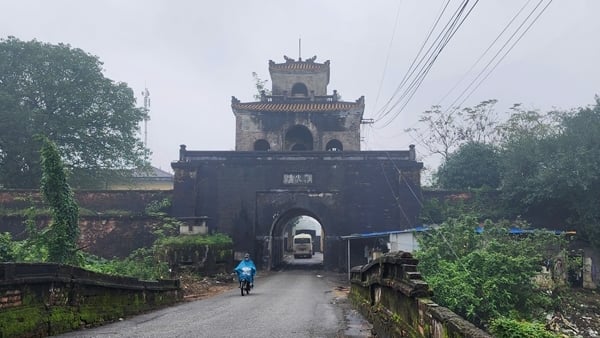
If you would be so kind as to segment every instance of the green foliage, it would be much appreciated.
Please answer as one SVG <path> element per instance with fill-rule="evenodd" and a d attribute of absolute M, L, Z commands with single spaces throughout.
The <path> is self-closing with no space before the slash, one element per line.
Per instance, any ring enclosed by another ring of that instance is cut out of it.
<path fill-rule="evenodd" d="M 158 260 L 154 248 L 140 248 L 131 253 L 126 259 L 115 259 L 109 260 L 90 255 L 86 255 L 82 268 L 97 272 L 107 274 L 133 277 L 144 280 L 153 280 L 169 278 L 169 268 L 166 262 Z"/>
<path fill-rule="evenodd" d="M 442 189 L 465 189 L 482 188 L 486 187 L 496 189 L 500 183 L 500 170 L 499 157 L 494 147 L 490 145 L 481 143 L 467 143 L 460 146 L 457 151 L 449 155 L 445 162 L 439 167 L 436 174 L 437 182 Z"/>
<path fill-rule="evenodd" d="M 263 92 L 267 95 L 271 95 L 271 90 L 269 90 L 266 86 L 268 80 L 262 80 L 258 75 L 256 72 L 252 72 L 252 76 L 255 82 L 255 86 L 257 90 L 257 93 L 253 96 L 256 101 L 260 101 Z"/>
<path fill-rule="evenodd" d="M 51 262 L 67 264 L 77 264 L 77 241 L 79 236 L 78 207 L 71 189 L 68 184 L 62 161 L 55 144 L 44 138 L 41 152 L 41 161 L 42 169 L 41 190 L 44 197 L 51 207 L 52 213 L 52 221 L 49 228 L 44 235 L 47 239 L 48 259 Z"/>
<path fill-rule="evenodd" d="M 539 323 L 534 323 L 501 317 L 491 321 L 490 327 L 490 331 L 496 338 L 555 338 L 562 337 L 561 335 L 555 334 L 546 330 L 543 324 Z"/>
<path fill-rule="evenodd" d="M 48 260 L 48 236 L 44 235 L 50 230 L 47 228 L 40 231 L 37 227 L 36 218 L 39 211 L 34 207 L 29 207 L 25 213 L 25 225 L 27 234 L 27 238 L 25 240 L 17 242 L 13 242 L 16 255 L 15 261 L 32 262 L 44 262 Z"/>
<path fill-rule="evenodd" d="M 541 219 L 549 224 L 571 225 L 584 238 L 588 239 L 595 247 L 600 247 L 600 209 L 596 207 L 600 202 L 600 114 L 600 98 L 596 97 L 596 101 L 594 105 L 569 112 L 554 112 L 547 114 L 518 110 L 504 126 L 504 140 L 502 158 L 503 195 L 514 211 L 525 216 L 546 216 Z"/>
<path fill-rule="evenodd" d="M 414 253 L 419 260 L 419 269 L 434 292 L 435 301 L 478 325 L 484 325 L 494 318 L 508 314 L 515 318 L 530 319 L 551 304 L 550 297 L 536 288 L 531 279 L 541 270 L 543 261 L 564 248 L 563 240 L 554 234 L 537 230 L 526 236 L 516 236 L 508 233 L 509 224 L 505 222 L 495 223 L 488 221 L 482 226 L 485 230 L 480 234 L 475 231 L 479 224 L 475 217 L 465 216 L 457 219 L 450 219 L 434 230 L 422 234 L 418 239 L 420 249 Z M 521 227 L 526 224 L 516 224 Z"/>
<path fill-rule="evenodd" d="M 183 248 L 187 248 L 202 245 L 210 245 L 217 246 L 232 245 L 232 239 L 228 235 L 224 234 L 217 233 L 212 235 L 190 235 L 171 237 L 166 237 L 163 239 L 159 240 L 157 244 L 162 247 L 168 247 L 176 249 Z"/>
<path fill-rule="evenodd" d="M 232 241 L 229 236 L 222 234 L 216 234 L 212 235 L 195 235 L 171 237 L 164 237 L 157 240 L 151 248 L 141 248 L 135 251 L 125 259 L 115 259 L 109 260 L 91 255 L 86 255 L 83 265 L 84 268 L 96 272 L 114 275 L 128 276 L 146 280 L 164 279 L 169 277 L 169 267 L 166 261 L 163 259 L 165 250 L 173 249 L 188 248 L 196 246 L 205 245 L 218 246 L 231 245 Z"/>
<path fill-rule="evenodd" d="M 42 143 L 35 135 L 42 134 L 55 143 L 70 173 L 70 183 L 77 187 L 103 187 L 106 182 L 116 177 L 129 176 L 133 169 L 147 167 L 148 153 L 138 135 L 139 123 L 146 117 L 143 109 L 135 107 L 135 98 L 132 90 L 123 83 L 116 83 L 103 76 L 102 64 L 97 57 L 65 44 L 54 45 L 33 40 L 26 42 L 13 37 L 0 40 L 0 185 L 9 188 L 38 188 L 41 175 L 41 169 L 38 152 Z"/>
<path fill-rule="evenodd" d="M 480 220 L 484 220 L 488 219 L 497 220 L 506 218 L 510 216 L 503 203 L 500 203 L 499 192 L 485 189 L 474 189 L 470 191 L 462 193 L 457 193 L 454 199 L 452 195 L 445 198 L 432 198 L 425 200 L 420 212 L 420 221 L 425 224 L 440 224 L 451 218 L 457 218 L 463 215 L 470 215 Z"/>
<path fill-rule="evenodd" d="M 15 248 L 12 241 L 12 236 L 7 232 L 3 233 L 0 233 L 0 262 L 7 262 L 14 261 L 16 256 L 15 253 Z"/>

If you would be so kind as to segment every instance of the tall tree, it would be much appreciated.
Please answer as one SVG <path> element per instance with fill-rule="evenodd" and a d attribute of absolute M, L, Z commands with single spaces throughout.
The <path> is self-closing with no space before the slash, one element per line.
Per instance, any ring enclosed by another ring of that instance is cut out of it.
<path fill-rule="evenodd" d="M 436 174 L 437 182 L 441 188 L 448 189 L 466 189 L 487 187 L 493 189 L 498 188 L 500 181 L 500 170 L 499 157 L 494 146 L 487 144 L 470 142 L 463 145 L 455 152 L 449 155 L 448 159 L 439 167 Z"/>
<path fill-rule="evenodd" d="M 422 113 L 419 122 L 423 127 L 417 128 L 408 128 L 405 131 L 413 135 L 413 138 L 419 140 L 420 144 L 425 147 L 430 154 L 436 154 L 441 155 L 443 161 L 447 160 L 450 154 L 460 147 L 461 145 L 469 142 L 478 143 L 491 143 L 495 141 L 497 137 L 497 131 L 498 119 L 494 107 L 498 100 L 486 100 L 473 107 L 467 107 L 462 109 L 456 108 L 443 110 L 441 106 L 433 106 L 431 110 L 428 110 Z"/>
<path fill-rule="evenodd" d="M 54 45 L 33 40 L 26 42 L 13 37 L 0 40 L 0 186 L 16 188 L 35 188 L 39 186 L 40 172 L 39 153 L 41 142 L 35 140 L 34 135 L 43 135 L 55 143 L 66 166 L 71 172 L 72 183 L 78 186 L 96 186 L 116 175 L 120 176 L 134 169 L 147 166 L 148 153 L 139 137 L 139 124 L 145 116 L 144 110 L 136 107 L 133 92 L 125 83 L 116 83 L 104 76 L 101 62 L 97 57 L 65 44 Z"/>
<path fill-rule="evenodd" d="M 526 111 L 517 111 L 503 127 L 504 142 L 501 159 L 503 176 L 503 193 L 508 203 L 523 216 L 535 218 L 546 226 L 574 228 L 581 231 L 583 237 L 600 247 L 600 213 L 596 207 L 600 201 L 600 133 L 600 100 L 597 96 L 594 105 L 565 112 L 553 112 L 548 114 Z"/>
<path fill-rule="evenodd" d="M 49 228 L 45 234 L 48 247 L 48 261 L 58 263 L 70 263 L 72 264 L 77 262 L 76 247 L 79 234 L 79 225 L 78 221 L 79 209 L 71 189 L 67 182 L 67 179 L 63 164 L 56 146 L 50 141 L 44 138 L 41 153 L 42 174 L 41 185 L 41 190 L 45 199 L 51 207 L 52 221 Z"/>

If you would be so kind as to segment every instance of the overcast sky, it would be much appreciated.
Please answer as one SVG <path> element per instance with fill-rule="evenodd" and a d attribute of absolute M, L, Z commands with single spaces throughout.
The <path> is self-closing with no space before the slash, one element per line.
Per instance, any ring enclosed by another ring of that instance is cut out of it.
<path fill-rule="evenodd" d="M 394 93 L 447 0 L 392 0 L 212 1 L 142 1 L 21 0 L 0 2 L 0 33 L 3 39 L 11 35 L 23 40 L 35 39 L 51 43 L 67 43 L 99 57 L 104 64 L 105 75 L 115 81 L 127 83 L 137 95 L 139 106 L 143 105 L 141 94 L 145 86 L 149 89 L 151 101 L 150 114 L 147 130 L 153 165 L 171 172 L 170 163 L 178 158 L 179 144 L 186 144 L 189 150 L 234 150 L 235 122 L 230 106 L 232 95 L 243 101 L 252 101 L 255 90 L 252 72 L 257 72 L 262 79 L 269 79 L 268 60 L 283 62 L 283 55 L 298 58 L 298 38 L 302 41 L 302 58 L 317 56 L 317 62 L 331 60 L 331 78 L 328 91 L 338 90 L 343 100 L 354 101 L 364 94 L 366 101 L 365 118 L 373 118 Z M 568 109 L 593 103 L 594 95 L 600 93 L 600 0 L 554 0 L 491 74 L 464 102 L 464 106 L 471 106 L 487 99 L 499 99 L 498 110 L 504 111 L 514 103 L 523 103 L 526 107 L 548 110 L 554 107 Z M 363 150 L 403 150 L 415 142 L 402 130 L 415 125 L 421 112 L 436 104 L 449 105 L 463 100 L 459 96 L 540 0 L 481 0 L 439 56 L 417 92 L 388 127 L 379 122 L 363 131 Z M 477 60 L 523 6 L 523 12 L 491 52 L 476 65 Z M 417 144 L 417 152 L 427 166 L 434 162 Z M 453 13 L 462 1 L 451 0 L 446 13 Z M 533 17 L 550 1 L 543 0 Z M 447 14 L 440 22 L 444 24 L 450 19 Z M 456 90 L 446 95 L 458 83 Z"/>

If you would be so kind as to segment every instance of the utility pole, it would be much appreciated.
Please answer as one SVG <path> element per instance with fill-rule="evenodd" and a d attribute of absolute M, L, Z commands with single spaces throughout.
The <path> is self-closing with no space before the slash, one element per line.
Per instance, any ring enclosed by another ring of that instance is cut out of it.
<path fill-rule="evenodd" d="M 147 148 L 147 123 L 150 118 L 149 116 L 150 102 L 150 94 L 147 88 L 146 87 L 142 93 L 142 95 L 144 98 L 144 147 Z"/>

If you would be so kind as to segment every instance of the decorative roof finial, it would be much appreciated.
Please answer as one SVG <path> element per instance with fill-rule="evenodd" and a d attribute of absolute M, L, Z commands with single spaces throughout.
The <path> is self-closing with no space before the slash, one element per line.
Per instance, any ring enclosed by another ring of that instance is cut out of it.
<path fill-rule="evenodd" d="M 298 61 L 302 61 L 301 54 L 301 38 L 299 38 L 299 56 Z"/>

